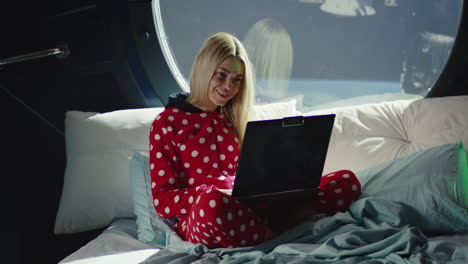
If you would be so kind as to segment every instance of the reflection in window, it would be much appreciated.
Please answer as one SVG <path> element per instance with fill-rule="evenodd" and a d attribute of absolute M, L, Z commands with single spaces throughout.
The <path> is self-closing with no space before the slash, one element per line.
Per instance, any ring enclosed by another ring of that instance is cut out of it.
<path fill-rule="evenodd" d="M 290 1 L 250 0 L 200 0 L 196 1 L 174 0 L 154 0 L 153 4 L 157 31 L 168 62 L 173 66 L 171 70 L 176 77 L 180 77 L 180 86 L 188 91 L 188 81 L 193 60 L 204 40 L 215 32 L 226 31 L 235 35 L 244 42 L 256 72 L 256 95 L 258 103 L 281 100 L 292 97 L 302 97 L 301 111 L 306 111 L 315 109 L 410 98 L 418 98 L 426 95 L 440 74 L 448 59 L 459 25 L 463 0 L 296 0 Z"/>
<path fill-rule="evenodd" d="M 403 65 L 401 79 L 404 92 L 412 94 L 419 94 L 424 95 L 430 88 L 436 80 L 445 65 L 447 58 L 454 43 L 454 37 L 435 33 L 424 32 L 417 35 L 413 43 L 414 47 L 409 49 L 404 55 Z"/>
<path fill-rule="evenodd" d="M 332 14 L 343 16 L 370 16 L 376 13 L 375 9 L 372 6 L 372 0 L 326 0 L 320 7 L 321 10 Z"/>
<path fill-rule="evenodd" d="M 293 49 L 291 37 L 284 27 L 279 22 L 270 18 L 266 18 L 258 21 L 249 29 L 243 41 L 255 71 L 257 81 L 256 92 L 257 102 L 280 100 L 288 96 L 288 83 L 291 75 L 293 55 Z"/>

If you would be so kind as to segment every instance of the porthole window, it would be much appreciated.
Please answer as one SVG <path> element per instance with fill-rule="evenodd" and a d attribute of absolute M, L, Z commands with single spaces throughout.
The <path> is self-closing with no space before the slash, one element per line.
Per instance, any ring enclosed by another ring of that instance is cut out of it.
<path fill-rule="evenodd" d="M 153 12 L 156 29 L 163 52 L 172 72 L 183 90 L 189 91 L 188 81 L 193 60 L 205 39 L 215 32 L 224 31 L 232 33 L 240 39 L 246 47 L 256 72 L 256 103 L 279 101 L 294 97 L 300 99 L 299 109 L 303 111 L 403 99 L 419 98 L 426 95 L 440 74 L 448 60 L 459 26 L 463 1 L 459 0 L 303 0 L 283 1 L 261 0 L 252 1 L 204 0 L 193 1 L 179 0 L 153 0 Z"/>

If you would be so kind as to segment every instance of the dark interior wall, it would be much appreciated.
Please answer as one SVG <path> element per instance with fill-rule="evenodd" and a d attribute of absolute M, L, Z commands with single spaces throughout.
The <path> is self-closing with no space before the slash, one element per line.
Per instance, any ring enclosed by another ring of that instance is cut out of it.
<path fill-rule="evenodd" d="M 468 1 L 465 0 L 463 7 L 462 16 L 457 35 L 452 52 L 448 61 L 437 81 L 435 82 L 434 86 L 426 97 L 456 96 L 457 95 L 468 95 L 468 21 Z"/>
<path fill-rule="evenodd" d="M 2 225 L 7 231 L 4 241 L 8 241 L 6 250 L 8 263 L 56 263 L 95 237 L 102 230 L 97 230 L 74 235 L 57 236 L 53 234 L 54 221 L 60 198 L 66 159 L 64 139 L 64 119 L 66 110 L 77 110 L 103 112 L 128 108 L 149 107 L 139 91 L 135 80 L 127 77 L 128 61 L 122 49 L 122 44 L 114 39 L 118 37 L 119 27 L 112 27 L 113 11 L 104 9 L 108 3 L 95 1 L 46 1 L 44 2 L 13 4 L 0 3 L 1 16 L 0 31 L 1 35 L 0 48 L 0 58 L 4 58 L 56 47 L 57 43 L 63 41 L 69 45 L 70 56 L 62 60 L 52 57 L 0 66 L 0 104 L 4 118 L 3 141 L 3 151 L 7 159 L 1 164 L 6 164 L 1 199 L 6 205 L 2 213 Z"/>

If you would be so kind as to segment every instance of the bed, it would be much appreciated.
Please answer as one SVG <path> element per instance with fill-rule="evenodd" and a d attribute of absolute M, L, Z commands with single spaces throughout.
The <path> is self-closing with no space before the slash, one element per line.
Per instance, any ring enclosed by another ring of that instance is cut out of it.
<path fill-rule="evenodd" d="M 66 113 L 66 131 L 67 163 L 62 194 L 55 227 L 55 234 L 70 234 L 101 228 L 106 228 L 100 235 L 64 259 L 59 263 L 304 263 L 468 263 L 468 189 L 468 173 L 465 148 L 468 144 L 468 96 L 402 100 L 321 110 L 303 113 L 298 110 L 296 98 L 255 107 L 256 119 L 271 119 L 299 115 L 316 115 L 332 113 L 337 114 L 323 174 L 341 169 L 353 170 L 361 182 L 363 194 L 347 211 L 329 217 L 315 216 L 271 240 L 254 247 L 213 249 L 183 241 L 170 229 L 167 221 L 159 218 L 154 211 L 149 187 L 148 140 L 149 126 L 162 108 L 131 109 L 105 113 L 70 111 Z"/>

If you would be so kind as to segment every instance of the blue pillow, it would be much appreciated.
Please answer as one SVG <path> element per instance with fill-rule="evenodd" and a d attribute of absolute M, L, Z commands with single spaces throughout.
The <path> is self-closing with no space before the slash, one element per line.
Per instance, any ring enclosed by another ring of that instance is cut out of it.
<path fill-rule="evenodd" d="M 151 180 L 148 155 L 140 152 L 135 152 L 130 159 L 129 169 L 134 210 L 138 227 L 138 240 L 153 245 L 167 248 L 179 252 L 193 253 L 199 251 L 203 252 L 207 250 L 204 245 L 200 244 L 196 245 L 190 242 L 184 241 L 175 231 L 170 228 L 171 223 L 170 219 L 163 219 L 157 214 L 153 204 L 151 185 Z"/>
<path fill-rule="evenodd" d="M 437 146 L 411 155 L 386 162 L 375 167 L 355 172 L 362 185 L 362 197 L 376 197 L 402 203 L 413 209 L 414 213 L 412 222 L 417 222 L 417 227 L 427 234 L 450 233 L 468 233 L 468 207 L 466 203 L 466 182 L 468 178 L 466 153 L 462 143 L 456 143 Z"/>

